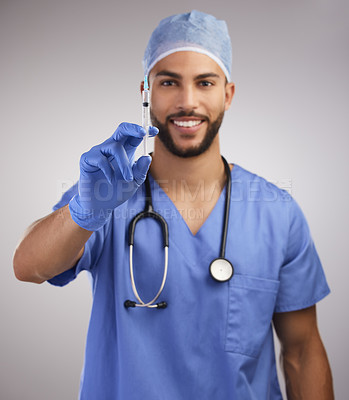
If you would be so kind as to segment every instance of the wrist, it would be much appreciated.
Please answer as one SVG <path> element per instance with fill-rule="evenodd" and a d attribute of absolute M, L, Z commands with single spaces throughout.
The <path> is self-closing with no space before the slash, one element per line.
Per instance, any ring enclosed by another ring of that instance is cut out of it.
<path fill-rule="evenodd" d="M 79 195 L 75 195 L 69 202 L 69 210 L 72 218 L 74 222 L 82 228 L 89 231 L 95 231 L 99 229 L 106 224 L 111 217 L 113 209 L 108 209 L 92 208 L 94 207 L 87 208 L 82 205 L 80 201 Z"/>

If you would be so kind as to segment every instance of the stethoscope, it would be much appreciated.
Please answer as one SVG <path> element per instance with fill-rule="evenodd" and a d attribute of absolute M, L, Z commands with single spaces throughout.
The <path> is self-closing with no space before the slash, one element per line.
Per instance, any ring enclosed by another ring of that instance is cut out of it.
<path fill-rule="evenodd" d="M 151 192 L 150 184 L 148 176 L 145 181 L 146 199 L 144 211 L 141 212 L 134 217 L 129 226 L 129 265 L 131 284 L 134 295 L 138 301 L 127 300 L 123 303 L 126 308 L 135 307 L 157 308 L 162 309 L 167 307 L 167 302 L 163 301 L 156 303 L 163 290 L 166 281 L 168 268 L 168 256 L 169 242 L 168 225 L 165 219 L 158 213 L 154 211 Z M 135 228 L 138 221 L 145 218 L 152 218 L 160 223 L 162 231 L 164 251 L 165 255 L 163 275 L 160 287 L 154 298 L 148 302 L 144 302 L 141 298 L 137 290 L 134 277 L 133 264 L 133 258 L 134 236 Z M 229 165 L 222 155 L 227 182 L 226 187 L 224 219 L 222 237 L 219 257 L 215 259 L 210 263 L 209 270 L 211 277 L 218 282 L 226 282 L 230 280 L 234 273 L 234 268 L 231 262 L 225 258 L 226 243 L 230 209 L 231 183 L 231 173 Z"/>

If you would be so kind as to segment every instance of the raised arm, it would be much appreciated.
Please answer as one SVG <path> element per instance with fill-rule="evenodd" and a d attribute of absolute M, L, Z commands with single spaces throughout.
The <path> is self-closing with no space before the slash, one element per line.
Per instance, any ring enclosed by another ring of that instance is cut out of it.
<path fill-rule="evenodd" d="M 288 400 L 334 400 L 331 372 L 325 349 L 321 340 L 317 325 L 316 314 L 316 309 L 313 305 L 312 307 L 297 311 L 291 312 L 278 313 L 274 314 L 273 322 L 276 332 L 281 344 L 281 360 L 286 383 L 287 396 Z"/>
<path fill-rule="evenodd" d="M 85 243 L 93 232 L 101 228 L 111 216 L 113 210 L 132 196 L 140 185 L 144 182 L 151 160 L 149 156 L 142 157 L 134 163 L 134 156 L 136 148 L 140 144 L 145 133 L 143 128 L 136 124 L 123 123 L 118 127 L 113 136 L 82 155 L 80 161 L 79 193 L 70 200 L 68 205 L 39 220 L 30 226 L 15 251 L 13 263 L 16 277 L 20 280 L 37 283 L 41 283 L 69 269 L 76 264 L 83 253 Z M 158 132 L 157 128 L 150 127 L 149 134 L 154 135 Z"/>

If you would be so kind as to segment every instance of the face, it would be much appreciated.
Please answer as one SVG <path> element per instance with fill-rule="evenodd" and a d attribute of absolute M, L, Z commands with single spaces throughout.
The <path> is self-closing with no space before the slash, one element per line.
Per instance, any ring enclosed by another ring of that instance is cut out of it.
<path fill-rule="evenodd" d="M 151 71 L 149 76 L 151 95 L 151 112 L 152 124 L 160 129 L 157 137 L 168 151 L 179 157 L 192 157 L 202 154 L 210 147 L 218 132 L 225 112 L 229 108 L 234 92 L 234 85 L 226 82 L 225 76 L 218 64 L 209 57 L 205 55 L 193 52 L 176 52 L 159 61 Z"/>

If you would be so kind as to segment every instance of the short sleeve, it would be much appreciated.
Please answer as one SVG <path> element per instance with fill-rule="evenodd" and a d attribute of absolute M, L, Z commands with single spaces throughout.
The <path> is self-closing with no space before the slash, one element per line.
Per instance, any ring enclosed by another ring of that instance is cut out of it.
<path fill-rule="evenodd" d="M 68 189 L 62 196 L 60 200 L 53 206 L 52 210 L 55 211 L 59 209 L 68 204 L 70 200 L 74 197 L 74 195 L 78 194 L 78 183 L 76 183 Z"/>
<path fill-rule="evenodd" d="M 47 281 L 49 283 L 55 286 L 64 286 L 75 279 L 80 272 L 85 270 L 90 271 L 96 264 L 102 251 L 103 246 L 104 242 L 105 232 L 105 227 L 103 227 L 97 231 L 93 233 L 86 243 L 84 248 L 84 252 L 82 256 L 76 265 L 70 269 L 54 277 Z M 71 199 L 74 195 L 78 193 L 78 184 L 76 183 L 69 189 L 65 192 L 59 202 L 53 206 L 53 211 L 54 211 L 68 204 Z"/>
<path fill-rule="evenodd" d="M 280 285 L 276 303 L 275 312 L 284 312 L 293 311 L 310 307 L 323 298 L 330 292 L 321 263 L 311 236 L 308 225 L 302 212 L 297 203 L 292 199 L 289 203 L 289 231 L 287 248 L 283 264 L 280 271 Z"/>

